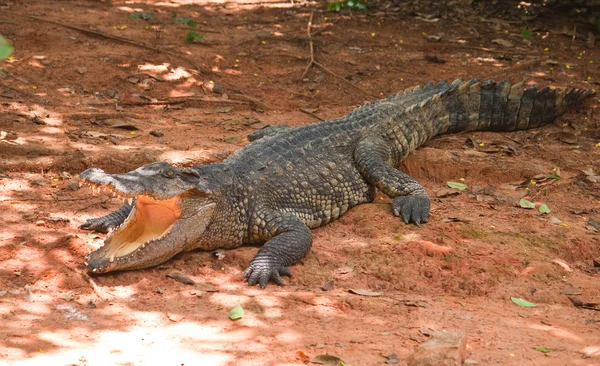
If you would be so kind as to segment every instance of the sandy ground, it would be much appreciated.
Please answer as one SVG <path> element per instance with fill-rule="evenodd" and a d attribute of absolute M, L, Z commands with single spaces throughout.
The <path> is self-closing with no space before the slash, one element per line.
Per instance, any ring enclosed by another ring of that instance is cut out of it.
<path fill-rule="evenodd" d="M 507 79 L 543 85 L 598 88 L 600 55 L 597 47 L 589 49 L 588 32 L 594 31 L 585 12 L 569 16 L 567 10 L 481 3 L 457 2 L 450 6 L 405 1 L 374 3 L 368 12 L 327 12 L 325 2 L 97 1 L 0 1 L 0 33 L 15 44 L 13 58 L 0 63 L 0 141 L 0 364 L 18 365 L 298 365 L 319 354 L 332 354 L 353 365 L 380 365 L 394 352 L 404 365 L 416 346 L 426 341 L 433 330 L 466 332 L 470 365 L 596 365 L 600 363 L 600 307 L 595 310 L 575 307 L 568 296 L 593 304 L 600 303 L 599 237 L 591 219 L 599 220 L 600 124 L 598 97 L 549 126 L 524 132 L 461 134 L 434 139 L 403 163 L 402 168 L 420 180 L 433 198 L 430 222 L 420 227 L 404 224 L 390 213 L 389 199 L 381 194 L 373 204 L 359 206 L 334 223 L 314 231 L 314 247 L 306 258 L 291 268 L 294 275 L 284 287 L 249 288 L 241 276 L 257 248 L 246 247 L 226 252 L 222 259 L 204 251 L 181 254 L 164 265 L 150 269 L 92 277 L 85 273 L 84 256 L 101 245 L 104 235 L 91 235 L 77 228 L 82 222 L 120 207 L 120 200 L 77 186 L 76 174 L 91 166 L 119 173 L 159 159 L 187 165 L 220 161 L 247 143 L 246 134 L 273 124 L 302 125 L 343 115 L 361 104 L 428 81 L 453 78 Z M 173 13 L 197 21 L 194 31 L 205 38 L 189 45 L 183 39 L 191 28 L 174 20 Z M 313 13 L 314 58 L 325 68 L 314 66 L 303 76 L 310 59 L 306 24 Z M 546 216 L 516 205 L 521 197 L 552 210 Z M 190 276 L 198 285 L 185 285 L 165 276 L 174 268 Z M 447 196 L 447 181 L 461 181 L 470 187 L 459 194 Z M 242 320 L 229 321 L 228 312 L 239 303 L 246 311 Z M 384 293 L 378 297 L 364 297 L 347 292 L 352 288 Z M 514 296 L 535 303 L 535 308 L 520 307 L 511 301 Z M 133 11 L 156 15 L 150 20 L 127 18 Z M 329 280 L 335 284 L 330 292 L 320 289 Z M 522 30 L 531 30 L 531 37 L 523 38 Z"/>

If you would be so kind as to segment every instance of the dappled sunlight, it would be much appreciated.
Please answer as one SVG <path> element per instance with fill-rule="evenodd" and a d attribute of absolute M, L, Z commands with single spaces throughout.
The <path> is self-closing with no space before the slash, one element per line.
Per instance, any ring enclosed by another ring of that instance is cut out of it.
<path fill-rule="evenodd" d="M 142 65 L 138 65 L 138 70 L 147 72 L 151 72 L 156 74 L 160 74 L 169 72 L 169 70 L 170 64 L 166 63 L 159 65 L 149 64 L 147 63 Z"/>
<path fill-rule="evenodd" d="M 529 324 L 528 326 L 533 329 L 538 330 L 545 331 L 550 333 L 555 336 L 575 342 L 582 342 L 583 340 L 582 338 L 576 335 L 570 331 L 552 326 L 548 326 L 540 324 Z"/>
<path fill-rule="evenodd" d="M 600 345 L 594 345 L 592 346 L 587 346 L 582 349 L 581 352 L 586 358 L 600 358 Z"/>
<path fill-rule="evenodd" d="M 237 295 L 222 293 L 215 293 L 210 299 L 218 305 L 225 307 L 232 308 L 239 304 L 244 304 L 249 301 L 250 301 L 248 297 L 243 295 Z"/>

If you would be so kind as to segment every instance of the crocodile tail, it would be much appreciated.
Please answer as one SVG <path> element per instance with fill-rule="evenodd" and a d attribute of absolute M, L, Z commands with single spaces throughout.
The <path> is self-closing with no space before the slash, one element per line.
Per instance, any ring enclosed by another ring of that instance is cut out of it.
<path fill-rule="evenodd" d="M 464 82 L 459 79 L 451 84 L 448 89 L 413 107 L 428 111 L 434 134 L 451 133 L 466 131 L 510 131 L 534 128 L 551 122 L 569 108 L 584 99 L 595 94 L 595 92 L 583 89 L 569 88 L 539 88 L 535 86 L 524 87 L 523 82 L 512 85 L 507 81 L 496 82 L 490 80 L 481 82 L 475 79 Z"/>

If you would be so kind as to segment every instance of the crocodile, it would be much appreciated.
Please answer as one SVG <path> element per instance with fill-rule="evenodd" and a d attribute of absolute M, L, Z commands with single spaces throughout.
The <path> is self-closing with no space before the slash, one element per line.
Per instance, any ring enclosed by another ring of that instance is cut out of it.
<path fill-rule="evenodd" d="M 583 89 L 528 86 L 518 83 L 458 79 L 451 83 L 443 81 L 413 88 L 365 105 L 340 118 L 293 128 L 274 127 L 261 130 L 252 142 L 220 163 L 186 167 L 160 162 L 149 164 L 124 174 L 108 174 L 97 168 L 90 168 L 79 174 L 80 181 L 93 187 L 105 189 L 126 200 L 122 207 L 108 215 L 86 221 L 81 228 L 109 232 L 103 246 L 89 254 L 86 260 L 88 270 L 94 273 L 145 268 L 161 264 L 182 251 L 229 249 L 248 244 L 263 244 L 243 275 L 249 285 L 259 285 L 263 288 L 271 281 L 283 286 L 282 276 L 292 276 L 288 267 L 306 256 L 312 245 L 311 229 L 322 226 L 340 217 L 354 206 L 373 201 L 377 189 L 392 199 L 391 212 L 406 223 L 422 224 L 427 222 L 430 209 L 430 200 L 424 187 L 411 177 L 394 168 L 415 149 L 437 135 L 467 131 L 509 131 L 533 128 L 549 123 L 568 108 L 595 92 Z"/>

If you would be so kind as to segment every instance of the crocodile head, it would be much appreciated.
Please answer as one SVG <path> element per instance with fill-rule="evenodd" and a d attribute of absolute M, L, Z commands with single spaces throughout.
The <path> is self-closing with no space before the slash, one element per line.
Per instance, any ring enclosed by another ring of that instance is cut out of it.
<path fill-rule="evenodd" d="M 107 190 L 128 201 L 133 207 L 125 221 L 108 235 L 103 246 L 90 254 L 86 262 L 89 271 L 96 273 L 122 270 L 146 268 L 162 263 L 185 249 L 188 244 L 192 244 L 200 238 L 210 222 L 216 204 L 212 188 L 197 168 L 176 167 L 164 162 L 148 164 L 126 174 L 107 174 L 100 169 L 94 168 L 88 169 L 80 174 L 80 181 L 84 184 L 91 185 L 93 190 L 102 189 Z"/>

